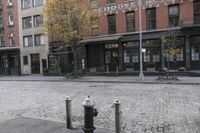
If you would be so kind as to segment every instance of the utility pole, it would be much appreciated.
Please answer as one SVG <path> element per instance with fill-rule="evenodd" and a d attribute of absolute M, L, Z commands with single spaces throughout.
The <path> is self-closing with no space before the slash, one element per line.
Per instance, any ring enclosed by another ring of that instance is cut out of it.
<path fill-rule="evenodd" d="M 139 76 L 140 80 L 144 81 L 142 80 L 144 80 L 143 67 L 142 51 L 142 0 L 139 0 L 139 38 L 140 44 L 139 42 L 140 49 L 139 47 L 140 53 L 140 71 Z"/>

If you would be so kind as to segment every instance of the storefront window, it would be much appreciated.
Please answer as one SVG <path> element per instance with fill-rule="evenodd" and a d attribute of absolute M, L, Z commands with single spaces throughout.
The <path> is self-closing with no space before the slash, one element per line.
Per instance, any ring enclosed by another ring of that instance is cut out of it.
<path fill-rule="evenodd" d="M 130 63 L 130 55 L 129 51 L 124 51 L 124 63 Z"/>
<path fill-rule="evenodd" d="M 105 44 L 105 49 L 107 49 L 118 48 L 118 44 L 116 43 L 112 43 L 114 44 Z"/>
<path fill-rule="evenodd" d="M 183 61 L 183 47 L 178 47 L 180 48 L 176 48 L 176 61 Z"/>
<path fill-rule="evenodd" d="M 199 51 L 200 53 L 199 49 L 200 41 L 200 36 L 195 36 L 191 37 L 191 41 L 190 39 L 191 45 L 191 60 L 194 61 L 199 61 Z"/>
<path fill-rule="evenodd" d="M 110 63 L 110 57 L 111 59 L 110 52 L 111 51 L 106 51 L 106 55 L 105 60 L 106 58 L 105 62 L 107 63 Z"/>
<path fill-rule="evenodd" d="M 160 60 L 160 52 L 158 48 L 154 48 L 153 51 L 153 62 L 159 62 Z"/>
<path fill-rule="evenodd" d="M 126 47 L 138 47 L 139 45 L 139 41 L 135 41 L 131 42 L 127 42 Z"/>
<path fill-rule="evenodd" d="M 146 52 L 144 54 L 144 62 L 150 62 L 150 50 L 148 49 L 146 49 Z"/>
<path fill-rule="evenodd" d="M 136 50 L 132 51 L 132 63 L 138 63 L 138 52 L 139 51 Z"/>
<path fill-rule="evenodd" d="M 191 49 L 192 53 L 192 61 L 198 61 L 199 59 L 199 48 L 200 47 L 196 46 L 193 45 Z"/>

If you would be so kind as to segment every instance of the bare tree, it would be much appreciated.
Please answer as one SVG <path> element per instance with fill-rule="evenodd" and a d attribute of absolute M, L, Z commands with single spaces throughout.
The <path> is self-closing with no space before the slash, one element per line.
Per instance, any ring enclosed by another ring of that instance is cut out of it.
<path fill-rule="evenodd" d="M 161 41 L 164 46 L 164 52 L 163 50 L 162 55 L 166 58 L 167 62 L 167 79 L 169 76 L 170 63 L 171 59 L 173 60 L 176 56 L 176 50 L 177 46 L 176 42 L 179 34 L 180 32 L 180 27 L 175 27 L 177 28 L 172 28 L 165 32 L 163 36 L 161 37 Z"/>

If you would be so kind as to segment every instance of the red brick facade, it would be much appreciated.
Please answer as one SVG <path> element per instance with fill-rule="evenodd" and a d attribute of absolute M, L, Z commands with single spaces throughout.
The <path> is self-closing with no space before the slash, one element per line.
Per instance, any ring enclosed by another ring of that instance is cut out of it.
<path fill-rule="evenodd" d="M 3 7 L 2 13 L 3 27 L 3 33 L 4 39 L 3 43 L 5 47 L 10 47 L 9 44 L 9 34 L 13 34 L 15 46 L 19 47 L 19 36 L 18 19 L 18 7 L 17 2 L 19 1 L 15 0 L 13 1 L 12 5 L 9 6 L 8 4 L 8 0 L 2 0 L 1 3 Z M 14 18 L 14 24 L 11 26 L 9 26 L 9 15 L 10 15 L 13 14 Z"/>
<path fill-rule="evenodd" d="M 1 40 L 0 51 L 0 74 L 7 75 L 19 75 L 20 73 L 20 54 L 19 37 L 18 10 L 18 0 L 12 0 L 14 1 L 8 0 L 1 0 L 1 9 L 0 13 L 1 17 L 1 23 L 0 21 L 1 26 L 0 33 Z"/>
<path fill-rule="evenodd" d="M 169 26 L 168 21 L 169 23 L 168 16 L 168 9 L 169 5 L 173 5 L 178 4 L 180 8 L 180 23 L 181 21 L 183 25 L 192 25 L 193 23 L 193 2 L 188 0 L 176 0 L 174 3 L 173 0 L 165 0 L 169 2 L 164 2 L 157 4 L 156 3 L 154 4 L 146 5 L 142 6 L 142 23 L 143 31 L 146 31 L 146 9 L 151 8 L 156 8 L 156 16 L 157 30 L 164 29 L 168 28 Z M 139 11 L 137 6 L 135 7 L 131 7 L 133 8 L 126 10 L 128 9 L 123 10 L 107 12 L 102 12 L 100 17 L 99 20 L 99 35 L 105 35 L 108 33 L 107 16 L 107 15 L 112 14 L 116 14 L 116 27 L 117 33 L 125 33 L 126 31 L 126 12 L 131 11 L 135 11 L 135 27 L 137 32 L 139 29 Z M 96 8 L 102 7 L 106 7 L 111 6 L 107 4 L 107 0 L 98 0 L 98 7 Z M 116 0 L 116 4 L 120 4 L 125 3 L 124 0 Z"/>
<path fill-rule="evenodd" d="M 142 59 L 140 59 L 139 36 L 139 6 L 137 0 L 115 0 L 115 2 L 111 4 L 107 4 L 108 0 L 96 0 L 97 4 L 93 0 L 92 7 L 101 14 L 98 21 L 99 33 L 94 35 L 90 35 L 79 42 L 86 45 L 86 52 L 87 66 L 91 72 L 114 71 L 131 71 L 135 70 L 138 71 L 140 67 L 140 61 L 143 61 L 143 69 L 147 71 L 148 64 L 154 63 L 156 70 L 158 70 L 162 67 L 166 67 L 167 60 L 163 53 L 166 48 L 161 39 L 164 35 L 166 37 L 169 30 L 171 31 L 178 30 L 178 34 L 176 36 L 177 42 L 174 44 L 177 50 L 176 54 L 170 62 L 170 69 L 176 70 L 181 67 L 185 67 L 192 70 L 200 70 L 200 6 L 200 2 L 197 0 L 143 0 L 142 9 L 142 41 L 143 39 L 142 47 L 146 52 L 143 53 Z M 129 17 L 129 26 L 135 25 L 131 32 L 127 32 L 127 12 L 134 12 L 135 15 L 134 19 Z M 108 15 L 112 15 L 112 20 L 110 23 L 111 28 L 108 28 Z M 108 29 L 112 30 L 110 35 Z M 149 14 L 147 17 L 147 11 Z M 114 13 L 115 17 L 113 17 Z"/>

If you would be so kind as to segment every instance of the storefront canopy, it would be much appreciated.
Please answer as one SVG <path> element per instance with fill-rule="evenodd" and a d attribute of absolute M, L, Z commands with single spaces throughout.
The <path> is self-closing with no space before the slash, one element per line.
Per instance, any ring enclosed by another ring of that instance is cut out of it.
<path fill-rule="evenodd" d="M 88 44 L 99 43 L 103 43 L 115 41 L 117 41 L 123 36 L 105 36 L 107 37 L 104 36 L 102 37 L 96 37 L 88 38 L 84 39 L 79 42 L 81 44 Z"/>

